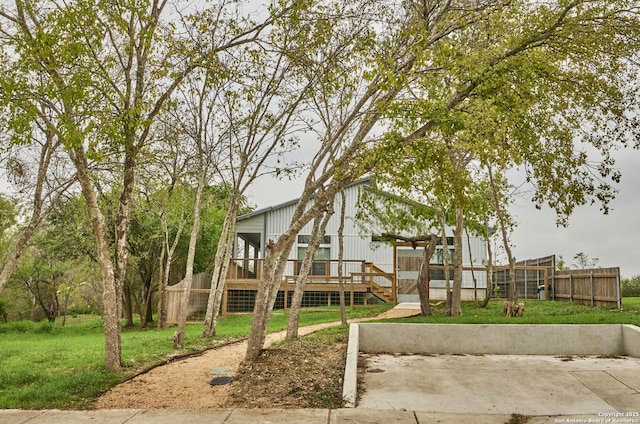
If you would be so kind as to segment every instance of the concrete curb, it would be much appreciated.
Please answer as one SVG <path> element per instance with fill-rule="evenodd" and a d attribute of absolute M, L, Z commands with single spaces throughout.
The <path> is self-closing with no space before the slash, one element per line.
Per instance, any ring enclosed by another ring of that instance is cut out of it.
<path fill-rule="evenodd" d="M 346 359 L 343 387 L 343 397 L 346 407 L 355 407 L 357 394 L 357 384 L 358 358 L 360 349 L 359 342 L 359 324 L 350 324 L 349 331 L 348 345 Z"/>

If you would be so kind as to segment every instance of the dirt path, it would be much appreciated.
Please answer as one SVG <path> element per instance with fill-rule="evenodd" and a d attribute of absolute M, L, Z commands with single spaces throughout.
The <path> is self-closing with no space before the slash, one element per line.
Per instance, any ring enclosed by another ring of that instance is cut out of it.
<path fill-rule="evenodd" d="M 210 350 L 199 356 L 183 359 L 156 368 L 112 388 L 94 403 L 95 409 L 120 409 L 125 408 L 148 409 L 187 409 L 198 410 L 220 408 L 226 406 L 232 385 L 211 386 L 209 382 L 218 375 L 234 375 L 238 370 L 246 352 L 246 341 L 241 341 Z M 350 321 L 359 322 L 376 319 L 413 316 L 420 312 L 410 308 L 395 308 L 373 318 Z M 300 327 L 299 335 L 305 335 L 329 327 L 339 325 L 339 322 Z M 268 334 L 265 345 L 268 346 L 274 342 L 284 339 L 286 331 Z"/>

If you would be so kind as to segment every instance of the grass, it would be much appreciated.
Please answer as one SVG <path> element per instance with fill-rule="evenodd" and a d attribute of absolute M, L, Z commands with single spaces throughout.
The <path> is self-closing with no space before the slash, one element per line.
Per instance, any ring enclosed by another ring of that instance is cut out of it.
<path fill-rule="evenodd" d="M 76 317 L 65 326 L 46 322 L 38 323 L 22 321 L 0 325 L 0 408 L 45 409 L 49 408 L 68 409 L 88 409 L 96 397 L 118 383 L 142 370 L 160 362 L 176 352 L 173 348 L 173 335 L 176 328 L 158 329 L 124 329 L 122 333 L 122 359 L 125 369 L 122 373 L 107 372 L 104 367 L 104 340 L 101 317 Z M 235 339 L 247 336 L 251 326 L 251 315 L 231 315 L 220 320 L 215 339 L 205 339 L 201 338 L 202 324 L 187 325 L 185 337 L 185 348 L 181 353 L 195 352 L 207 349 L 223 340 Z M 340 316 L 338 308 L 309 308 L 302 311 L 299 325 L 308 325 L 325 322 L 339 321 Z M 355 309 L 348 312 L 350 319 L 381 313 L 391 306 L 382 305 Z M 274 311 L 268 331 L 278 331 L 286 328 L 289 313 L 282 311 Z"/>
<path fill-rule="evenodd" d="M 455 317 L 445 317 L 443 311 L 444 305 L 432 309 L 433 316 L 427 317 L 418 316 L 400 320 L 404 322 L 429 323 L 491 324 L 632 324 L 640 326 L 640 297 L 635 298 L 623 298 L 623 310 L 599 307 L 592 307 L 573 302 L 525 300 L 525 311 L 523 317 L 507 318 L 502 315 L 502 301 L 493 301 L 485 308 L 477 308 L 474 302 L 463 303 L 463 315 Z"/>
<path fill-rule="evenodd" d="M 172 343 L 175 327 L 162 330 L 137 328 L 122 330 L 122 357 L 125 370 L 120 373 L 107 372 L 104 368 L 104 341 L 101 318 L 93 316 L 74 319 L 71 324 L 34 323 L 23 321 L 0 325 L 0 408 L 42 409 L 46 408 L 75 409 L 88 409 L 96 397 L 114 385 L 144 369 L 162 361 L 175 352 Z M 623 298 L 623 309 L 593 308 L 575 303 L 546 301 L 526 301 L 525 316 L 516 318 L 502 318 L 502 301 L 491 302 L 486 309 L 477 308 L 474 303 L 463 304 L 463 315 L 459 317 L 444 317 L 442 306 L 435 308 L 432 317 L 416 317 L 391 321 L 434 323 L 498 324 L 502 323 L 545 324 L 571 323 L 576 324 L 605 324 L 624 323 L 640 325 L 640 298 Z M 220 320 L 215 340 L 201 338 L 202 324 L 187 325 L 184 353 L 204 350 L 223 340 L 244 337 L 250 332 L 251 315 L 232 315 Z M 309 308 L 302 311 L 299 325 L 308 325 L 339 320 L 339 310 L 335 308 Z M 331 345 L 349 330 L 343 326 L 330 328 L 310 336 Z M 350 319 L 375 315 L 390 307 L 382 305 L 348 310 Z M 288 315 L 285 311 L 274 311 L 269 328 L 271 332 L 286 328 Z"/>

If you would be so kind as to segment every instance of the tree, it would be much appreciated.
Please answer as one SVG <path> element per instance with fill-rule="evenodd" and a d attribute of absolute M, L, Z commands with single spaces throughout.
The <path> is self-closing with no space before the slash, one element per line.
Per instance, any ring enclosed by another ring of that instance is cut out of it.
<path fill-rule="evenodd" d="M 20 258 L 27 248 L 31 238 L 55 201 L 60 198 L 75 181 L 75 176 L 69 174 L 64 165 L 65 161 L 60 156 L 61 146 L 53 131 L 47 128 L 47 122 L 34 115 L 28 122 L 19 121 L 24 133 L 19 134 L 11 133 L 5 148 L 7 155 L 3 160 L 7 170 L 9 179 L 18 190 L 25 205 L 30 203 L 30 216 L 26 224 L 20 230 L 16 241 L 4 263 L 0 276 L 0 294 L 19 263 Z M 19 103 L 13 96 L 0 96 L 0 104 L 4 111 L 0 119 L 10 127 L 15 124 L 10 117 L 20 109 Z M 12 79 L 12 73 L 8 72 L 0 81 L 0 86 L 4 90 L 12 86 L 13 81 L 4 78 Z M 15 217 L 10 215 L 9 209 L 5 209 L 2 219 L 3 228 L 11 224 Z M 43 111 L 51 110 L 44 101 L 36 101 L 35 105 Z M 26 137 L 28 145 L 22 145 L 21 137 Z M 4 199 L 4 209 L 10 204 Z"/>
<path fill-rule="evenodd" d="M 58 295 L 61 286 L 63 282 L 64 270 L 64 264 L 54 260 L 52 257 L 44 257 L 41 252 L 36 251 L 34 255 L 20 265 L 14 274 L 13 278 L 21 282 L 31 295 L 33 300 L 31 319 L 35 321 L 39 320 L 37 310 L 44 312 L 46 319 L 50 322 L 54 322 L 59 315 L 61 308 L 60 299 Z"/>
<path fill-rule="evenodd" d="M 335 212 L 334 208 L 332 204 L 327 204 L 324 213 L 314 219 L 310 240 L 296 280 L 296 284 L 291 304 L 286 335 L 286 339 L 293 339 L 298 337 L 298 328 L 299 316 L 306 284 L 315 259 L 315 255 L 325 233 L 328 222 Z"/>
<path fill-rule="evenodd" d="M 295 50 L 299 61 L 304 63 L 303 76 L 322 77 L 314 87 L 314 98 L 308 113 L 318 117 L 315 130 L 322 143 L 310 165 L 303 190 L 289 227 L 277 240 L 270 244 L 258 290 L 245 361 L 251 363 L 258 357 L 266 336 L 266 330 L 286 261 L 298 231 L 320 213 L 325 202 L 330 201 L 347 185 L 373 169 L 381 158 L 398 150 L 397 144 L 409 144 L 422 137 L 436 122 L 432 122 L 400 140 L 393 137 L 382 139 L 375 134 L 389 108 L 417 67 L 423 71 L 431 66 L 419 58 L 433 44 L 466 23 L 473 14 L 453 2 L 442 4 L 421 3 L 413 10 L 408 6 L 403 10 L 365 2 L 348 5 L 329 4 L 334 16 L 348 16 L 345 20 L 334 18 L 329 23 L 321 12 L 318 20 L 311 9 L 296 22 L 305 29 L 301 43 L 304 47 Z M 448 104 L 449 109 L 457 106 L 466 96 L 457 94 Z M 317 33 L 322 34 L 314 43 L 308 40 L 308 35 Z M 331 72 L 326 73 L 326 66 L 330 66 Z"/>
<path fill-rule="evenodd" d="M 223 60 L 227 64 L 228 84 L 224 86 L 218 98 L 209 100 L 220 116 L 218 126 L 220 156 L 216 167 L 217 175 L 229 189 L 229 202 L 227 213 L 214 259 L 210 294 L 208 300 L 203 332 L 204 337 L 214 337 L 226 280 L 227 269 L 232 258 L 237 216 L 245 206 L 244 197 L 249 186 L 259 177 L 268 174 L 283 178 L 293 175 L 298 164 L 285 161 L 285 155 L 296 147 L 298 141 L 292 130 L 301 125 L 300 113 L 311 86 L 307 83 L 300 84 L 290 57 L 292 43 L 296 40 L 293 34 L 298 10 L 307 7 L 301 3 L 282 3 L 285 5 L 272 8 L 271 15 L 264 23 L 264 35 L 260 42 L 229 53 Z"/>
<path fill-rule="evenodd" d="M 210 177 L 210 170 L 218 166 L 216 158 L 218 153 L 217 144 L 219 139 L 211 129 L 213 119 L 215 115 L 211 106 L 206 100 L 204 93 L 208 94 L 212 92 L 215 99 L 220 90 L 219 86 L 212 81 L 217 80 L 217 75 L 212 75 L 208 70 L 201 79 L 202 85 L 198 86 L 199 90 L 189 90 L 194 93 L 199 91 L 200 95 L 190 102 L 186 102 L 189 119 L 182 126 L 183 131 L 192 145 L 193 153 L 189 156 L 193 159 L 190 164 L 196 183 L 195 197 L 193 204 L 193 221 L 190 236 L 186 263 L 185 274 L 183 281 L 184 286 L 180 304 L 178 324 L 178 329 L 174 336 L 174 347 L 179 350 L 183 347 L 190 294 L 193 278 L 194 264 L 199 231 L 200 231 L 201 211 L 205 186 Z M 183 96 L 188 98 L 187 94 L 183 92 Z M 193 109 L 188 107 L 193 105 Z"/>
<path fill-rule="evenodd" d="M 344 274 L 344 232 L 346 212 L 346 194 L 344 190 L 341 192 L 340 213 L 340 222 L 337 235 L 338 239 L 338 273 L 339 295 L 339 301 L 341 317 L 341 325 L 347 325 L 347 320 L 345 296 Z"/>
<path fill-rule="evenodd" d="M 490 186 L 492 191 L 492 198 L 500 232 L 505 250 L 507 255 L 509 267 L 508 300 L 504 303 L 503 310 L 504 315 L 510 317 L 522 315 L 524 306 L 523 304 L 516 304 L 517 300 L 517 293 L 515 289 L 515 276 L 516 272 L 515 265 L 515 258 L 512 252 L 508 237 L 510 218 L 504 208 L 503 192 L 499 187 L 499 183 L 494 176 L 493 168 L 489 165 L 487 168 Z"/>
<path fill-rule="evenodd" d="M 431 316 L 430 301 L 430 267 L 431 259 L 436 250 L 437 244 L 440 239 L 436 234 L 431 234 L 420 236 L 408 237 L 397 234 L 388 234 L 382 234 L 386 238 L 396 240 L 400 240 L 411 243 L 414 249 L 421 243 L 423 246 L 423 254 L 420 262 L 417 280 L 417 286 L 422 316 Z M 449 272 L 445 266 L 445 272 Z"/>
<path fill-rule="evenodd" d="M 572 268 L 582 269 L 595 268 L 599 262 L 599 258 L 593 258 L 583 252 L 579 252 L 573 258 L 575 262 Z"/>
<path fill-rule="evenodd" d="M 303 103 L 308 113 L 308 128 L 317 134 L 321 144 L 310 165 L 305 180 L 305 185 L 289 227 L 278 239 L 269 243 L 256 298 L 251 329 L 245 361 L 251 363 L 257 358 L 264 344 L 267 327 L 288 256 L 298 232 L 309 222 L 322 214 L 327 204 L 333 204 L 335 195 L 362 173 L 357 165 L 354 173 L 337 176 L 334 167 L 336 163 L 347 162 L 359 153 L 365 136 L 371 129 L 379 113 L 375 111 L 375 104 L 381 91 L 372 87 L 358 99 L 356 76 L 350 73 L 358 62 L 360 66 L 369 62 L 358 42 L 367 40 L 371 21 L 356 9 L 358 5 L 341 5 L 328 3 L 329 19 L 322 4 L 295 10 L 294 18 L 285 23 L 289 29 L 283 34 L 291 34 L 288 52 L 289 61 L 298 76 L 296 82 L 303 87 L 310 87 L 312 96 Z M 354 118 L 362 113 L 365 117 L 367 112 L 372 112 L 371 118 L 354 124 Z M 336 123 L 332 115 L 346 113 L 351 117 Z M 358 124 L 362 129 L 350 146 L 345 139 L 350 135 L 358 132 Z M 307 208 L 313 197 L 313 203 Z"/>
<path fill-rule="evenodd" d="M 79 211 L 73 207 L 81 205 L 77 198 L 72 198 L 68 201 L 69 207 L 65 207 L 57 202 L 31 239 L 29 248 L 22 258 L 12 277 L 14 287 L 20 286 L 31 295 L 32 303 L 31 319 L 38 320 L 44 315 L 51 323 L 60 315 L 66 315 L 67 307 L 79 300 L 76 296 L 83 282 L 91 281 L 94 276 L 92 270 L 96 263 L 85 252 L 91 249 L 91 235 L 83 232 L 86 225 L 82 219 L 84 210 Z"/>
<path fill-rule="evenodd" d="M 640 276 L 634 276 L 630 278 L 624 278 L 621 282 L 621 291 L 622 297 L 640 297 Z"/>
<path fill-rule="evenodd" d="M 14 75 L 24 86 L 13 85 L 14 91 L 30 93 L 31 97 L 44 99 L 55 107 L 53 117 L 32 108 L 27 101 L 16 123 L 28 116 L 37 115 L 47 123 L 47 130 L 52 131 L 66 150 L 76 170 L 82 193 L 86 200 L 96 242 L 97 259 L 101 269 L 104 291 L 105 367 L 111 371 L 121 368 L 120 311 L 128 257 L 127 242 L 137 166 L 140 152 L 147 143 L 151 127 L 163 105 L 178 85 L 202 61 L 191 54 L 186 55 L 175 31 L 161 21 L 167 4 L 157 0 L 126 4 L 110 1 L 80 1 L 69 4 L 43 5 L 36 1 L 16 0 L 11 11 L 3 8 L 2 15 L 5 21 L 4 32 L 17 57 Z M 98 203 L 91 161 L 107 158 L 120 165 L 121 189 L 114 241 L 115 251 L 112 259 L 104 215 Z M 46 87 L 39 86 L 34 97 L 28 80 L 45 80 Z"/>
<path fill-rule="evenodd" d="M 391 243 L 399 241 L 410 243 L 413 249 L 422 247 L 423 253 L 418 272 L 417 286 L 422 315 L 427 316 L 431 315 L 430 298 L 431 261 L 439 243 L 447 243 L 443 238 L 433 233 L 435 225 L 437 221 L 435 208 L 413 201 L 409 201 L 404 197 L 379 190 L 378 183 L 374 185 L 360 194 L 358 204 L 357 221 L 362 233 L 369 234 L 382 231 L 381 237 Z M 449 249 L 443 246 L 443 260 L 447 260 L 448 255 L 444 253 Z"/>
<path fill-rule="evenodd" d="M 396 155 L 387 155 L 388 162 L 396 167 L 394 184 L 406 187 L 413 181 L 413 189 L 421 194 L 427 192 L 440 199 L 452 199 L 459 229 L 460 209 L 468 211 L 465 194 L 473 181 L 466 166 L 504 168 L 523 166 L 535 190 L 534 200 L 539 208 L 546 203 L 556 211 L 559 224 L 564 225 L 576 205 L 600 202 L 604 212 L 615 191 L 609 181 L 616 182 L 619 177 L 612 169 L 610 151 L 617 144 L 625 145 L 634 129 L 634 95 L 627 90 L 637 71 L 632 56 L 637 50 L 637 38 L 630 35 L 638 28 L 636 3 L 624 1 L 576 1 L 544 4 L 521 2 L 488 2 L 474 10 L 466 10 L 466 19 L 458 26 L 454 37 L 443 37 L 418 57 L 429 63 L 430 68 L 407 83 L 408 89 L 388 110 L 394 121 L 388 135 L 410 160 L 401 161 Z M 603 156 L 602 161 L 594 168 L 578 142 L 594 145 Z M 424 179 L 430 168 L 449 169 Z M 406 3 L 408 7 L 422 7 L 422 4 Z M 602 75 L 616 75 L 604 82 Z M 586 127 L 594 129 L 587 134 L 582 130 Z M 454 278 L 454 295 L 458 292 Z"/>

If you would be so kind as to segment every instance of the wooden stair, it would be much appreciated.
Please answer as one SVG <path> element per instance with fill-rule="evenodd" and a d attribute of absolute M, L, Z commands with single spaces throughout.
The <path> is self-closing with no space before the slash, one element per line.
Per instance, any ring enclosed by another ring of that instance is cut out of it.
<path fill-rule="evenodd" d="M 368 283 L 370 293 L 377 298 L 386 303 L 395 301 L 395 297 L 392 290 L 379 284 L 374 281 L 374 277 L 381 277 L 390 281 L 393 288 L 393 281 L 394 277 L 393 274 L 387 273 L 383 270 L 377 267 L 372 263 L 365 263 L 365 272 L 361 273 L 356 273 L 363 279 L 363 283 Z"/>
<path fill-rule="evenodd" d="M 370 293 L 376 297 L 386 303 L 393 301 L 393 296 L 391 290 L 385 287 L 379 285 L 371 280 L 370 284 L 371 286 Z"/>

